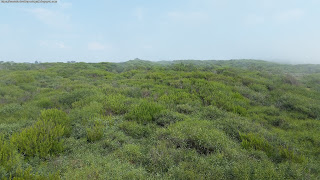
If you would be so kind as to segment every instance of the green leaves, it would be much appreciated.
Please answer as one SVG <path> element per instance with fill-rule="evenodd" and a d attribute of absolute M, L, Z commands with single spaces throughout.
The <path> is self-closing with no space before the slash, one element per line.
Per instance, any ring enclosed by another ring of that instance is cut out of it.
<path fill-rule="evenodd" d="M 43 120 L 50 121 L 54 123 L 56 125 L 61 125 L 65 127 L 69 128 L 70 124 L 71 123 L 69 118 L 66 113 L 60 110 L 56 109 L 50 109 L 42 111 L 41 112 L 40 119 Z"/>
<path fill-rule="evenodd" d="M 156 116 L 157 115 L 165 108 L 161 105 L 147 100 L 143 100 L 138 104 L 134 105 L 126 115 L 126 119 L 131 120 L 133 120 L 139 123 L 146 124 L 146 123 L 154 121 Z"/>
<path fill-rule="evenodd" d="M 263 151 L 271 158 L 276 161 L 284 161 L 288 160 L 297 163 L 302 163 L 306 160 L 304 156 L 299 155 L 292 150 L 287 146 L 278 146 L 274 145 L 272 146 L 266 139 L 262 137 L 257 134 L 250 133 L 246 134 L 242 134 L 240 133 L 241 142 L 241 146 L 246 149 L 250 150 L 254 150 Z"/>
<path fill-rule="evenodd" d="M 241 146 L 246 149 L 251 149 L 264 151 L 269 156 L 271 156 L 273 152 L 273 147 L 263 138 L 256 134 L 249 133 L 247 134 L 240 134 L 241 142 Z"/>
<path fill-rule="evenodd" d="M 108 114 L 123 114 L 127 112 L 128 111 L 129 99 L 124 96 L 125 95 L 119 94 L 111 94 L 106 96 L 105 105 L 104 105 Z"/>
<path fill-rule="evenodd" d="M 203 154 L 207 154 L 221 152 L 223 151 L 226 152 L 230 149 L 233 149 L 232 144 L 228 137 L 221 131 L 213 128 L 213 124 L 210 121 L 190 120 L 184 121 L 176 123 L 168 127 L 169 135 L 169 139 L 171 139 L 178 147 L 191 148 L 195 149 L 198 153 Z"/>
<path fill-rule="evenodd" d="M 320 175 L 319 152 L 319 121 L 320 115 L 319 66 L 299 66 L 283 65 L 251 60 L 231 61 L 193 61 L 151 62 L 135 60 L 123 63 L 60 63 L 22 64 L 0 63 L 0 90 L 0 131 L 5 135 L 0 137 L 0 179 L 60 179 L 109 179 L 315 179 Z"/>
<path fill-rule="evenodd" d="M 87 141 L 92 142 L 98 141 L 98 140 L 102 139 L 104 133 L 104 129 L 105 127 L 103 123 L 104 122 L 98 121 L 100 120 L 95 120 L 93 126 L 92 126 L 88 128 L 87 127 L 86 133 L 87 131 Z"/>
<path fill-rule="evenodd" d="M 25 129 L 20 133 L 15 134 L 11 137 L 11 141 L 18 149 L 20 153 L 27 157 L 33 157 L 38 156 L 36 157 L 44 158 L 50 155 L 54 155 L 59 153 L 63 151 L 63 142 L 62 138 L 64 133 L 64 128 L 62 125 L 56 124 L 52 121 L 44 120 L 39 120 L 36 124 L 31 127 Z"/>
<path fill-rule="evenodd" d="M 0 179 L 4 178 L 3 176 L 6 174 L 11 172 L 11 173 L 16 171 L 16 170 L 20 165 L 22 161 L 22 159 L 20 155 L 18 153 L 13 144 L 6 140 L 5 139 L 1 134 L 0 136 Z"/>
<path fill-rule="evenodd" d="M 41 158 L 45 158 L 50 155 L 54 155 L 59 153 L 63 151 L 63 136 L 66 132 L 70 132 L 69 127 L 70 129 L 70 122 L 66 114 L 62 111 L 55 109 L 43 110 L 39 119 L 33 126 L 26 128 L 19 133 L 14 134 L 11 138 L 11 142 L 18 148 L 18 151 L 27 157 L 34 157 L 36 156 Z"/>

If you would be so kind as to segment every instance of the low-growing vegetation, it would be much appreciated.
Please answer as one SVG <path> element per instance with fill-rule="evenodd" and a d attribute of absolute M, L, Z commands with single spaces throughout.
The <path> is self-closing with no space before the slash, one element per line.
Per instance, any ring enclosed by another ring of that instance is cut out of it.
<path fill-rule="evenodd" d="M 320 179 L 320 75 L 320 65 L 287 65 L 251 60 L 211 61 L 188 61 L 154 62 L 135 60 L 122 63 L 51 63 L 25 64 L 0 62 L 0 179 L 181 179 Z"/>

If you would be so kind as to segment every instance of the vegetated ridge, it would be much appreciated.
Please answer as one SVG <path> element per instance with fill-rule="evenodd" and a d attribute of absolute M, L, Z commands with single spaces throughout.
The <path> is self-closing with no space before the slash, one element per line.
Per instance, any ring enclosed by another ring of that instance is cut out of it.
<path fill-rule="evenodd" d="M 0 63 L 0 179 L 255 179 L 319 179 L 320 172 L 320 65 L 287 65 L 254 60 L 208 61 L 167 61 L 155 62 L 134 60 L 122 63 L 45 63 L 33 64 L 5 62 Z"/>

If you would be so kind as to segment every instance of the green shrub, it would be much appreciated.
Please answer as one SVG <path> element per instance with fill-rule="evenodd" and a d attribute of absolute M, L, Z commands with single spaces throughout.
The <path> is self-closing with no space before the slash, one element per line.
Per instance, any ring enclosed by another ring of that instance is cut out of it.
<path fill-rule="evenodd" d="M 289 122 L 289 119 L 285 116 L 278 116 L 280 117 L 271 118 L 270 123 L 274 126 L 284 129 L 289 129 L 291 125 Z"/>
<path fill-rule="evenodd" d="M 95 93 L 93 90 L 87 89 L 77 89 L 71 92 L 66 92 L 63 94 L 59 96 L 59 102 L 64 105 L 70 108 L 72 107 L 72 103 L 73 103 L 91 95 Z"/>
<path fill-rule="evenodd" d="M 20 133 L 14 134 L 11 138 L 12 143 L 18 148 L 19 152 L 28 157 L 33 157 L 38 156 L 36 157 L 44 158 L 50 155 L 54 155 L 59 153 L 63 151 L 63 142 L 62 137 L 64 133 L 64 127 L 51 121 L 45 120 L 39 120 L 36 124 L 31 127 L 26 128 Z"/>
<path fill-rule="evenodd" d="M 20 168 L 22 161 L 22 159 L 20 155 L 17 151 L 15 147 L 11 143 L 4 139 L 4 138 L 1 134 L 0 136 L 0 179 L 5 179 L 3 178 L 11 176 L 13 175 L 14 176 L 18 168 Z"/>
<path fill-rule="evenodd" d="M 87 128 L 82 125 L 78 123 L 74 124 L 72 127 L 71 136 L 75 138 L 76 139 L 86 138 L 87 134 L 86 129 Z"/>
<path fill-rule="evenodd" d="M 119 125 L 120 129 L 121 129 L 127 134 L 135 138 L 139 138 L 146 137 L 149 135 L 151 130 L 150 130 L 148 126 L 142 125 L 134 121 L 125 121 Z"/>
<path fill-rule="evenodd" d="M 35 79 L 34 79 L 33 75 L 32 75 L 29 73 L 25 71 L 17 71 L 15 72 L 10 74 L 8 78 L 7 77 L 7 82 L 5 83 L 10 84 L 18 85 L 24 83 L 30 83 L 34 82 Z"/>
<path fill-rule="evenodd" d="M 28 168 L 24 170 L 22 169 L 18 169 L 14 175 L 8 178 L 4 178 L 3 180 L 36 180 L 60 180 L 61 178 L 59 174 L 59 173 L 40 174 L 36 173 L 38 174 L 33 173 L 31 168 Z"/>
<path fill-rule="evenodd" d="M 40 120 L 52 121 L 53 122 L 56 124 L 59 124 L 65 126 L 69 126 L 70 124 L 70 120 L 65 112 L 57 109 L 47 109 L 49 110 L 45 110 L 41 111 L 40 118 Z"/>
<path fill-rule="evenodd" d="M 142 102 L 140 104 L 134 105 L 126 115 L 126 119 L 131 120 L 133 120 L 140 123 L 146 123 L 154 121 L 157 114 L 158 115 L 164 108 L 164 107 L 156 103 L 145 100 L 142 100 Z"/>
<path fill-rule="evenodd" d="M 82 154 L 73 161 L 84 163 L 82 167 L 76 167 L 72 166 L 72 161 L 64 173 L 64 179 L 72 180 L 87 179 L 114 179 L 118 180 L 122 179 L 139 180 L 143 180 L 150 179 L 147 172 L 141 167 L 137 167 L 133 164 L 129 162 L 124 162 L 124 161 L 114 157 L 115 156 L 110 156 L 106 155 L 102 156 L 99 154 L 89 153 L 91 154 Z"/>
<path fill-rule="evenodd" d="M 287 147 L 280 147 L 279 150 L 279 152 L 281 159 L 288 160 L 289 160 L 296 163 L 303 163 L 305 161 L 305 157 L 300 155 L 299 155 L 293 151 L 291 150 Z"/>
<path fill-rule="evenodd" d="M 210 120 L 215 120 L 228 117 L 231 116 L 227 113 L 229 112 L 224 111 L 221 109 L 214 106 L 207 106 L 202 109 L 202 113 L 201 114 L 203 118 Z"/>
<path fill-rule="evenodd" d="M 121 94 L 113 94 L 106 96 L 105 105 L 105 107 L 108 113 L 117 114 L 125 114 L 128 110 L 128 105 L 129 103 L 128 98 Z"/>
<path fill-rule="evenodd" d="M 298 80 L 294 76 L 290 74 L 287 74 L 281 78 L 284 78 L 282 79 L 284 83 L 286 83 L 292 85 L 296 85 L 296 86 L 300 84 Z"/>
<path fill-rule="evenodd" d="M 267 85 L 255 84 L 250 84 L 248 87 L 253 90 L 257 92 L 267 92 L 268 90 L 266 86 Z"/>
<path fill-rule="evenodd" d="M 84 123 L 88 123 L 86 122 L 90 120 L 91 119 L 97 118 L 101 117 L 101 116 L 103 112 L 103 107 L 102 103 L 101 103 L 94 101 L 80 108 L 75 108 L 71 110 L 70 114 L 70 118 L 71 118 L 73 122 Z"/>
<path fill-rule="evenodd" d="M 105 128 L 104 124 L 100 121 L 96 121 L 98 120 L 94 121 L 94 125 L 92 127 L 88 128 L 87 129 L 87 140 L 90 142 L 94 142 L 102 139 L 104 132 L 104 128 Z"/>
<path fill-rule="evenodd" d="M 116 130 L 113 129 L 108 131 L 107 130 L 106 137 L 103 141 L 102 147 L 105 149 L 110 149 L 108 150 L 113 151 L 119 149 L 123 144 L 128 142 L 129 141 L 129 137 L 124 134 L 123 132 Z"/>
<path fill-rule="evenodd" d="M 149 150 L 147 157 L 149 157 L 148 159 L 148 163 L 146 167 L 149 171 L 157 173 L 164 173 L 166 172 L 172 167 L 179 163 L 179 158 L 177 158 L 177 156 L 181 156 L 181 152 L 173 147 L 170 147 L 167 142 L 163 141 L 161 142 L 160 142 Z"/>
<path fill-rule="evenodd" d="M 69 118 L 66 113 L 60 110 L 56 109 L 49 109 L 41 111 L 40 118 L 40 120 L 49 121 L 53 122 L 56 125 L 60 125 L 64 127 L 64 135 L 69 136 L 71 133 L 71 122 Z"/>
<path fill-rule="evenodd" d="M 144 157 L 142 152 L 142 148 L 138 145 L 134 144 L 125 144 L 121 149 L 120 151 L 116 152 L 119 158 L 122 158 L 128 161 L 133 164 L 138 164 L 143 162 L 144 161 Z"/>
<path fill-rule="evenodd" d="M 186 114 L 192 114 L 190 113 L 194 112 L 194 107 L 193 107 L 188 104 L 179 104 L 181 105 L 177 105 L 177 108 L 178 112 Z"/>
<path fill-rule="evenodd" d="M 271 156 L 273 153 L 273 148 L 264 138 L 259 136 L 259 135 L 251 133 L 245 134 L 241 134 L 240 132 L 240 137 L 242 142 L 241 143 L 242 147 L 246 149 L 251 149 L 264 151 L 268 156 Z"/>
<path fill-rule="evenodd" d="M 286 179 L 283 172 L 279 171 L 276 165 L 271 162 L 273 161 L 263 160 L 257 160 L 248 158 L 248 159 L 240 161 L 241 162 L 235 162 L 232 166 L 227 175 L 227 179 L 257 179 L 261 180 L 266 179 L 278 179 L 278 180 L 282 179 Z"/>
<path fill-rule="evenodd" d="M 237 86 L 233 88 L 238 92 L 241 94 L 245 97 L 249 99 L 250 100 L 250 104 L 254 106 L 255 105 L 270 105 L 270 102 L 265 98 L 267 98 L 267 94 L 266 93 L 258 92 L 255 91 L 246 86 Z"/>
<path fill-rule="evenodd" d="M 279 116 L 281 114 L 279 109 L 274 106 L 269 106 L 271 107 L 265 107 L 261 108 L 262 112 L 260 112 L 270 116 Z"/>
<path fill-rule="evenodd" d="M 186 104 L 196 104 L 196 105 L 200 104 L 199 99 L 194 94 L 188 93 L 182 90 L 175 90 L 177 91 L 173 91 L 169 94 L 166 94 L 162 95 L 159 99 L 160 102 L 162 102 L 167 105 L 171 105 Z M 179 82 L 180 84 L 180 81 Z"/>
<path fill-rule="evenodd" d="M 53 101 L 48 98 L 44 98 L 40 100 L 39 100 L 38 105 L 40 108 L 44 108 L 47 109 L 55 107 L 54 106 L 54 105 Z"/>
<path fill-rule="evenodd" d="M 3 106 L 0 110 L 0 114 L 9 116 L 10 115 L 11 115 L 20 111 L 23 109 L 21 105 L 20 104 L 12 103 L 14 104 L 10 104 Z"/>
<path fill-rule="evenodd" d="M 99 91 L 95 91 L 94 94 L 90 94 L 81 99 L 77 101 L 72 103 L 72 107 L 73 109 L 78 108 L 85 108 L 83 107 L 87 106 L 92 103 L 95 103 L 102 104 L 98 106 L 102 106 L 101 110 L 102 108 L 103 110 L 103 106 L 102 103 L 104 102 L 105 98 L 105 94 L 103 92 Z"/>
<path fill-rule="evenodd" d="M 178 166 L 180 167 L 175 167 L 171 169 L 170 170 L 169 175 L 170 179 L 177 179 L 190 180 L 199 179 L 200 177 L 199 173 L 197 176 L 197 172 L 192 168 L 189 168 L 183 167 L 187 165 L 186 163 L 183 165 Z"/>
<path fill-rule="evenodd" d="M 200 98 L 205 106 L 213 105 L 228 111 L 242 115 L 246 115 L 246 108 L 248 107 L 249 101 L 240 94 L 237 92 L 233 92 L 232 89 L 224 84 L 217 82 L 209 82 L 202 80 L 197 80 L 194 82 L 194 86 Z"/>
<path fill-rule="evenodd" d="M 233 148 L 232 142 L 223 132 L 219 130 L 214 128 L 213 124 L 209 121 L 199 120 L 190 120 L 178 122 L 168 127 L 169 135 L 169 139 L 175 143 L 178 147 L 182 147 L 195 149 L 198 153 L 202 154 L 206 154 L 218 152 L 223 152 L 221 151 L 227 152 Z"/>
<path fill-rule="evenodd" d="M 103 141 L 102 148 L 105 149 L 106 149 L 112 152 L 113 151 L 117 150 L 123 145 L 118 142 L 110 139 L 104 139 Z"/>
<path fill-rule="evenodd" d="M 241 140 L 242 140 L 241 144 L 243 148 L 250 150 L 257 150 L 265 152 L 267 156 L 277 162 L 286 161 L 288 160 L 297 163 L 301 163 L 305 162 L 305 157 L 300 155 L 289 149 L 289 147 L 285 146 L 272 146 L 266 139 L 262 137 L 257 134 L 250 133 L 246 134 L 242 134 L 240 133 Z"/>
<path fill-rule="evenodd" d="M 228 167 L 229 165 L 219 159 L 209 160 L 210 157 L 197 156 L 193 154 L 190 158 L 178 163 L 178 164 L 173 166 L 169 169 L 167 174 L 169 175 L 168 179 L 184 179 L 188 180 L 199 179 L 229 179 L 228 178 L 227 175 Z M 237 179 L 235 177 L 231 177 L 230 179 L 235 178 L 233 179 Z M 220 166 L 222 165 L 223 167 Z"/>
<path fill-rule="evenodd" d="M 165 110 L 161 112 L 155 116 L 155 121 L 157 124 L 158 125 L 162 126 L 166 126 L 173 123 L 184 120 L 185 118 L 185 116 L 179 113 Z"/>
<path fill-rule="evenodd" d="M 320 117 L 320 105 L 312 99 L 305 97 L 306 96 L 297 95 L 290 93 L 285 93 L 287 94 L 283 95 L 277 99 L 277 105 L 280 109 L 288 111 L 294 111 L 303 115 L 307 116 L 311 118 L 315 118 L 315 119 Z"/>

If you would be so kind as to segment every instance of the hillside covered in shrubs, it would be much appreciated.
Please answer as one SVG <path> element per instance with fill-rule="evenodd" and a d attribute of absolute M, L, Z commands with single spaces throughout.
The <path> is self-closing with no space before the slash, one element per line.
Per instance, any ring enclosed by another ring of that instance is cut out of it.
<path fill-rule="evenodd" d="M 135 60 L 122 63 L 47 63 L 33 64 L 4 62 L 0 63 L 0 179 L 180 179 L 316 179 L 320 178 L 320 65 L 289 65 L 251 60 L 207 61 L 168 61 L 154 62 Z"/>

